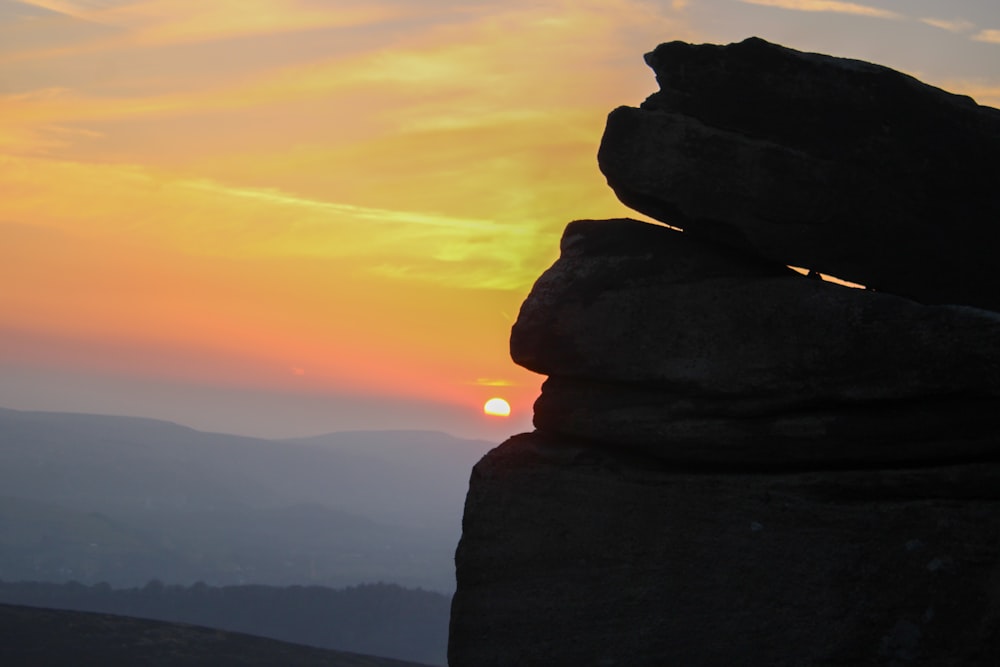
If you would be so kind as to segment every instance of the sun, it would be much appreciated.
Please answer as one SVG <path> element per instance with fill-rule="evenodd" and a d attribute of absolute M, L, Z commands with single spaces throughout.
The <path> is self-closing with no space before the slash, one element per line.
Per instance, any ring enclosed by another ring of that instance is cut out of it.
<path fill-rule="evenodd" d="M 484 414 L 492 416 L 504 417 L 508 417 L 512 411 L 509 404 L 505 399 L 495 397 L 490 399 L 484 404 L 483 409 Z"/>

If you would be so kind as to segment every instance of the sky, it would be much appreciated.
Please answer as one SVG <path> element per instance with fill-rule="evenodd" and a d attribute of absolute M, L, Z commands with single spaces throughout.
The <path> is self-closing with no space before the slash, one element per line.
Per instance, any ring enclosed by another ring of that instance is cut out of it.
<path fill-rule="evenodd" d="M 0 407 L 30 410 L 59 410 L 159 417 L 209 430 L 278 438 L 354 429 L 433 429 L 496 440 L 530 428 L 531 406 L 543 378 L 513 365 L 508 354 L 509 330 L 532 283 L 557 257 L 559 236 L 569 220 L 630 215 L 603 181 L 595 157 L 607 113 L 619 105 L 637 105 L 657 87 L 641 55 L 666 40 L 729 43 L 755 35 L 790 47 L 877 62 L 1000 107 L 1000 5 L 994 0 L 481 0 L 477 2 L 425 0 L 0 0 Z M 481 405 L 495 395 L 512 403 L 511 418 L 485 417 Z"/>

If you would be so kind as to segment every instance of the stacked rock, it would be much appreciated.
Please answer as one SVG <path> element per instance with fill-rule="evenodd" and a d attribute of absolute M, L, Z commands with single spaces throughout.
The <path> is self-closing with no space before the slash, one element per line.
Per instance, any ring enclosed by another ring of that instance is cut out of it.
<path fill-rule="evenodd" d="M 950 94 L 887 68 L 858 61 L 801 53 L 754 38 L 730 46 L 663 44 L 645 57 L 662 88 L 637 108 L 620 107 L 611 113 L 597 159 L 618 198 L 634 209 L 707 240 L 746 250 L 747 254 L 817 271 L 926 303 L 962 304 L 1000 311 L 1000 275 L 994 270 L 1000 239 L 1000 110 L 977 105 L 971 98 Z"/>
<path fill-rule="evenodd" d="M 563 235 L 560 259 L 537 280 L 511 333 L 513 361 L 548 376 L 535 407 L 535 432 L 513 438 L 486 456 L 473 470 L 459 550 L 450 649 L 450 665 L 758 665 L 987 664 L 1000 655 L 1000 310 L 1000 280 L 992 268 L 1000 243 L 1000 113 L 881 66 L 786 49 L 755 38 L 730 46 L 665 44 L 646 56 L 662 89 L 637 109 L 622 107 L 610 113 L 598 164 L 622 202 L 670 227 L 628 220 L 573 221 Z"/>
<path fill-rule="evenodd" d="M 1000 314 L 968 307 L 923 305 L 898 296 L 809 279 L 783 265 L 696 240 L 688 234 L 629 220 L 571 222 L 563 237 L 561 258 L 541 277 L 523 305 L 511 338 L 512 357 L 520 365 L 549 376 L 535 405 L 535 424 L 540 432 L 587 438 L 632 447 L 666 461 L 758 466 L 811 464 L 830 465 L 960 459 L 997 450 L 1000 418 Z"/>

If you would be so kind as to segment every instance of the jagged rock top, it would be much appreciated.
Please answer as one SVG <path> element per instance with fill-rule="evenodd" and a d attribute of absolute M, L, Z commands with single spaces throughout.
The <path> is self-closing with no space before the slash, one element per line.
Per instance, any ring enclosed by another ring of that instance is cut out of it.
<path fill-rule="evenodd" d="M 662 44 L 644 58 L 654 72 L 660 88 L 641 105 L 643 109 L 678 113 L 697 118 L 707 125 L 801 149 L 826 159 L 856 159 L 867 146 L 910 151 L 908 146 L 893 146 L 897 141 L 915 142 L 923 148 L 948 153 L 976 148 L 980 133 L 1000 139 L 1000 110 L 978 105 L 972 98 L 943 91 L 890 68 L 862 61 L 797 51 L 756 38 L 729 45 L 693 45 L 678 41 Z M 894 157 L 889 153 L 881 158 L 888 163 Z M 896 166 L 904 170 L 911 166 L 904 163 Z M 960 139 L 965 145 L 954 145 Z"/>
<path fill-rule="evenodd" d="M 638 108 L 621 107 L 610 114 L 599 153 L 600 166 L 619 198 L 630 207 L 714 243 L 720 243 L 761 258 L 813 269 L 925 303 L 951 303 L 1000 310 L 1000 280 L 993 269 L 1000 237 L 1000 111 L 922 83 L 900 72 L 855 60 L 803 53 L 754 38 L 726 46 L 667 43 L 645 56 L 662 88 Z"/>

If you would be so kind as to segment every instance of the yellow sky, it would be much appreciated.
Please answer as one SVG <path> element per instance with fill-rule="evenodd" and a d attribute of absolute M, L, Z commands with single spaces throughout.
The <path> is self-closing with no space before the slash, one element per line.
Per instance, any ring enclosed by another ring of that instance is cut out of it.
<path fill-rule="evenodd" d="M 119 410 L 108 377 L 316 397 L 353 395 L 413 402 L 473 413 L 494 393 L 508 397 L 523 428 L 541 379 L 512 365 L 506 352 L 509 328 L 532 281 L 555 257 L 562 227 L 573 218 L 628 215 L 604 183 L 594 160 L 606 113 L 619 104 L 636 104 L 656 88 L 641 54 L 667 39 L 733 41 L 754 33 L 788 43 L 784 30 L 828 53 L 842 43 L 824 44 L 833 21 L 854 21 L 852 29 L 898 35 L 883 62 L 974 93 L 985 103 L 1000 99 L 997 72 L 982 63 L 1000 53 L 979 4 L 923 3 L 921 13 L 892 2 L 862 4 L 813 0 L 606 0 L 520 0 L 424 3 L 323 0 L 0 0 L 0 351 L 0 372 L 19 381 L 0 382 L 0 405 L 23 408 Z M 297 426 L 276 413 L 271 434 L 382 426 L 449 425 L 374 412 L 337 412 L 330 397 L 329 417 Z M 65 370 L 104 388 L 75 403 L 66 391 L 46 390 Z M 870 39 L 855 53 L 855 32 L 840 54 L 876 58 L 885 53 L 885 40 Z M 961 45 L 962 58 L 928 59 L 927 46 Z M 195 425 L 238 431 L 238 425 L 191 417 Z M 161 416 L 185 420 L 184 408 L 164 406 Z M 819 13 L 827 19 L 826 33 L 810 20 Z M 33 392 L 18 394 L 30 375 Z"/>

